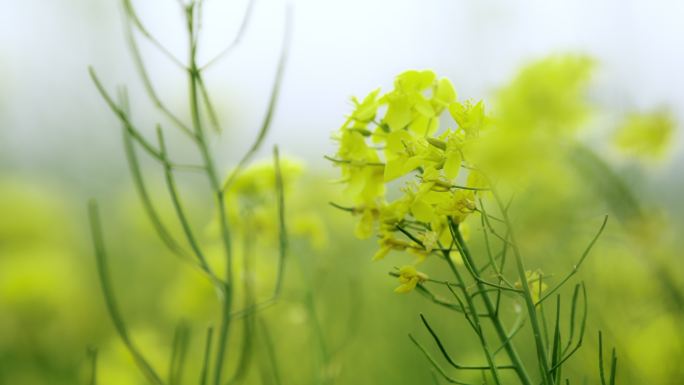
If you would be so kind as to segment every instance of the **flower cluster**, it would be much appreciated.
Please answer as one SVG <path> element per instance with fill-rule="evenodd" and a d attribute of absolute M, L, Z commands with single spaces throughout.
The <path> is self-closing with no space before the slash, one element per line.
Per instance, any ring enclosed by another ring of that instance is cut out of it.
<path fill-rule="evenodd" d="M 346 196 L 354 207 L 350 210 L 359 217 L 355 232 L 358 238 L 367 238 L 377 233 L 380 248 L 374 258 L 384 258 L 391 250 L 406 251 L 417 257 L 417 263 L 433 252 L 452 247 L 453 243 L 448 221 L 460 225 L 476 208 L 475 203 L 478 192 L 486 189 L 486 181 L 469 160 L 469 154 L 486 126 L 487 120 L 482 102 L 458 101 L 452 84 L 447 78 L 437 78 L 434 72 L 410 70 L 396 77 L 393 90 L 382 96 L 377 88 L 362 100 L 351 98 L 356 108 L 333 137 L 339 144 L 338 152 L 332 160 L 341 170 Z M 386 196 L 388 183 L 399 184 L 401 195 L 391 200 Z M 403 288 L 416 286 L 412 284 Z"/>

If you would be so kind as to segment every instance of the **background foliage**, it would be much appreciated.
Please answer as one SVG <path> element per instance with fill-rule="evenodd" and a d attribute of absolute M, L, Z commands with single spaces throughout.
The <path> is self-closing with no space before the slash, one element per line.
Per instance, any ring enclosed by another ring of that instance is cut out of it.
<path fill-rule="evenodd" d="M 585 225 L 589 213 L 605 212 L 615 219 L 579 274 L 590 294 L 588 333 L 582 351 L 569 363 L 574 376 L 597 384 L 596 329 L 619 351 L 619 384 L 672 384 L 684 381 L 680 363 L 684 355 L 684 263 L 680 256 L 683 205 L 676 198 L 682 190 L 681 181 L 658 171 L 669 167 L 678 176 L 682 166 L 673 162 L 676 145 L 675 117 L 666 109 L 615 111 L 591 98 L 601 86 L 591 82 L 592 68 L 601 67 L 590 58 L 580 56 L 555 56 L 529 64 L 510 80 L 502 81 L 484 98 L 493 119 L 505 115 L 511 134 L 498 153 L 513 177 L 526 179 L 523 190 L 517 194 L 513 211 L 522 241 L 534 264 L 553 277 L 571 268 L 590 231 Z M 219 306 L 203 278 L 167 253 L 155 234 L 120 167 L 103 168 L 98 180 L 68 179 L 4 167 L 0 176 L 0 384 L 86 384 L 89 371 L 86 350 L 91 345 L 100 349 L 100 384 L 145 384 L 115 333 L 100 294 L 82 197 L 94 191 L 102 203 L 115 287 L 133 334 L 158 368 L 165 373 L 175 324 L 184 319 L 191 329 L 189 371 L 200 362 L 203 332 Z M 391 292 L 397 281 L 386 273 L 394 269 L 396 261 L 369 262 L 377 248 L 375 240 L 359 241 L 353 237 L 355 220 L 329 206 L 328 201 L 340 201 L 340 187 L 330 183 L 336 173 L 319 157 L 294 167 L 285 199 L 292 244 L 283 299 L 262 314 L 269 327 L 283 383 L 425 383 L 431 380 L 429 365 L 406 337 L 409 332 L 426 338 L 417 313 L 426 314 L 464 361 L 476 360 L 476 340 L 461 338 L 468 334 L 449 312 L 429 306 L 415 293 L 400 295 Z M 207 202 L 199 199 L 186 202 L 206 241 L 211 243 L 213 214 Z M 266 219 L 260 228 L 255 254 L 274 255 L 273 235 Z M 257 283 L 268 285 L 274 274 L 267 256 L 255 271 Z M 191 175 L 181 181 L 188 196 L 198 196 L 203 188 Z M 556 156 L 570 142 L 582 144 L 584 151 L 565 157 Z M 124 164 L 123 148 L 108 143 L 116 163 Z M 160 201 L 163 216 L 172 217 L 170 202 Z M 389 85 L 391 73 L 372 85 Z M 153 193 L 161 192 L 162 180 L 154 180 Z M 69 141 L 68 151 L 80 151 L 83 147 Z M 9 155 L 0 155 L 7 165 L 14 161 Z M 336 127 L 317 127 L 331 133 Z M 349 95 L 339 94 L 340 104 Z M 258 164 L 253 176 L 260 179 Z"/>

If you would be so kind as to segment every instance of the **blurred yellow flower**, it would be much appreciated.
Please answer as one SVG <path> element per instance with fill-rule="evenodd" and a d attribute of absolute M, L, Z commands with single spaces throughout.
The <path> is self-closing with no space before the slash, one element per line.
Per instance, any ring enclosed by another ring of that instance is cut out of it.
<path fill-rule="evenodd" d="M 590 111 L 589 103 L 584 96 L 589 80 L 594 68 L 594 63 L 592 59 L 586 56 L 578 55 L 554 55 L 534 62 L 523 68 L 510 84 L 499 92 L 496 104 L 496 124 L 520 133 L 542 130 L 555 134 L 570 133 L 577 130 Z"/>
<path fill-rule="evenodd" d="M 399 279 L 400 285 L 394 291 L 397 293 L 407 293 L 411 291 L 415 288 L 418 283 L 423 282 L 428 279 L 428 276 L 425 274 L 416 270 L 415 266 L 411 265 L 403 265 L 399 270 Z"/>
<path fill-rule="evenodd" d="M 548 288 L 547 284 L 543 282 L 543 273 L 539 270 L 531 271 L 529 270 L 525 272 L 526 276 L 527 284 L 531 294 L 533 301 L 537 302 L 540 298 L 542 293 Z M 516 288 L 523 288 L 521 283 L 518 279 L 515 283 Z"/>
<path fill-rule="evenodd" d="M 670 146 L 675 126 L 674 120 L 669 112 L 663 110 L 642 114 L 632 114 L 627 117 L 626 120 L 616 133 L 614 138 L 614 142 L 618 149 L 627 154 L 647 159 L 656 159 L 663 156 Z"/>

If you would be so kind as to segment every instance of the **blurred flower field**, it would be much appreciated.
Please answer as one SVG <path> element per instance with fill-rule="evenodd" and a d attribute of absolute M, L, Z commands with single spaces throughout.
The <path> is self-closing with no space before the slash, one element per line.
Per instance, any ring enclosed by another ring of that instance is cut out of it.
<path fill-rule="evenodd" d="M 164 384 L 518 384 L 607 384 L 614 347 L 617 384 L 684 384 L 684 279 L 682 202 L 681 165 L 675 165 L 680 124 L 670 105 L 647 110 L 615 111 L 595 100 L 595 74 L 602 64 L 588 55 L 568 53 L 535 58 L 480 101 L 460 93 L 459 85 L 424 68 L 376 79 L 379 89 L 359 89 L 337 127 L 319 127 L 331 134 L 331 145 L 314 161 L 302 159 L 281 144 L 270 154 L 260 150 L 276 103 L 288 39 L 284 39 L 281 62 L 264 124 L 254 143 L 231 143 L 228 150 L 210 144 L 236 128 L 213 121 L 222 105 L 211 103 L 200 68 L 191 54 L 188 72 L 190 111 L 189 138 L 171 127 L 176 117 L 158 102 L 165 126 L 143 131 L 136 130 L 135 101 L 90 70 L 112 122 L 122 124 L 123 143 L 114 147 L 118 163 L 131 165 L 127 182 L 97 193 L 89 211 L 78 193 L 88 187 L 4 169 L 0 175 L 0 384 Z M 147 34 L 130 1 L 123 2 L 130 32 L 143 39 Z M 497 266 L 509 247 L 524 254 L 525 269 Z M 191 52 L 199 36 L 195 1 L 186 6 Z M 237 164 L 222 164 L 221 150 L 248 154 Z M 452 272 L 467 277 L 455 294 Z M 496 322 L 506 325 L 510 343 L 497 333 Z M 171 161 L 178 153 L 203 167 Z M 564 350 L 555 342 L 578 342 L 576 351 Z M 666 167 L 676 169 L 675 178 L 661 176 Z M 496 298 L 496 313 L 487 307 L 486 298 Z M 198 152 L 192 156 L 180 149 L 197 145 Z M 462 371 L 451 358 L 475 369 Z"/>

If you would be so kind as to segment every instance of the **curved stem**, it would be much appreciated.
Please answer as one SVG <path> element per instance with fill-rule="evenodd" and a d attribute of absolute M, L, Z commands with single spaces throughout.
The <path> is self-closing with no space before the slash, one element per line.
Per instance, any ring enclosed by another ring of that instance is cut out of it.
<path fill-rule="evenodd" d="M 231 42 L 220 53 L 210 60 L 199 69 L 204 70 L 215 64 L 237 47 L 241 40 L 246 30 L 246 28 L 249 23 L 252 13 L 255 1 L 253 0 L 249 0 L 243 17 L 242 22 L 236 34 Z"/>
<path fill-rule="evenodd" d="M 88 207 L 89 221 L 96 259 L 99 278 L 107 309 L 111 319 L 119 336 L 132 356 L 136 364 L 149 382 L 154 385 L 164 385 L 164 382 L 156 371 L 142 353 L 132 339 L 119 309 L 111 282 L 107 260 L 107 254 L 103 237 L 98 207 L 96 201 L 90 200 Z"/>
<path fill-rule="evenodd" d="M 285 31 L 275 79 L 271 93 L 266 113 L 259 132 L 255 140 L 250 148 L 240 160 L 235 168 L 227 179 L 222 188 L 223 191 L 227 191 L 230 186 L 241 170 L 261 146 L 270 128 L 276 105 L 279 95 L 289 49 L 291 30 L 291 9 L 289 5 L 286 12 Z"/>
<path fill-rule="evenodd" d="M 540 373 L 543 384 L 553 385 L 553 380 L 551 376 L 547 359 L 548 356 L 542 338 L 542 332 L 536 312 L 536 307 L 528 284 L 522 284 L 524 302 L 527 310 L 533 332 L 539 364 Z M 514 233 L 508 212 L 496 189 L 490 181 L 489 185 L 492 186 L 491 191 L 500 210 L 504 221 L 508 229 L 516 267 L 520 282 L 527 282 L 526 272 L 522 257 Z"/>
<path fill-rule="evenodd" d="M 467 304 L 470 310 L 469 316 L 482 346 L 490 369 L 494 378 L 496 384 L 501 384 L 497 367 L 494 361 L 494 357 L 489 348 L 488 343 L 484 335 L 477 311 L 477 309 L 471 296 L 470 296 L 465 288 L 465 282 L 450 256 L 448 252 L 444 252 L 444 257 L 457 280 L 461 284 L 461 288 Z"/>
<path fill-rule="evenodd" d="M 516 373 L 521 382 L 525 385 L 531 385 L 531 380 L 520 357 L 512 343 L 500 318 L 498 317 L 496 308 L 488 294 L 484 291 L 482 297 L 488 312 L 491 316 L 490 318 L 497 334 L 504 347 L 510 360 L 516 368 Z M 472 255 L 463 238 L 457 226 L 450 219 L 450 228 L 457 244 L 462 251 L 464 259 L 467 259 L 472 265 Z M 476 281 L 481 292 L 486 289 L 483 283 Z"/>

